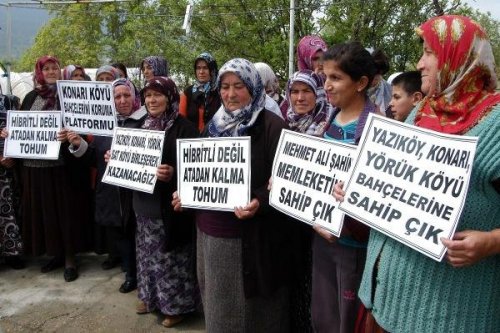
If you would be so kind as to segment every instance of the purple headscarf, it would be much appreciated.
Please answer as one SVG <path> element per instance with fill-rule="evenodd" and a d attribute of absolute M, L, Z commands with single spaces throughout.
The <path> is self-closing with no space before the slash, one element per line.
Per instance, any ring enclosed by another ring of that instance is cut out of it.
<path fill-rule="evenodd" d="M 153 130 L 168 131 L 173 124 L 179 113 L 179 106 L 180 96 L 176 85 L 173 80 L 167 77 L 163 77 L 155 76 L 147 82 L 141 92 L 143 99 L 147 90 L 153 90 L 167 96 L 167 107 L 165 111 L 157 117 L 153 117 L 149 112 L 141 128 Z"/>
<path fill-rule="evenodd" d="M 317 36 L 304 36 L 299 42 L 297 46 L 297 55 L 298 67 L 299 71 L 307 69 L 310 70 L 315 70 L 312 67 L 312 59 L 315 54 L 319 51 L 325 52 L 327 50 L 327 46 L 325 42 L 321 38 Z"/>
<path fill-rule="evenodd" d="M 149 56 L 145 58 L 144 58 L 140 64 L 140 71 L 142 74 L 142 70 L 145 63 L 149 65 L 153 68 L 153 73 L 155 77 L 157 76 L 168 77 L 169 75 L 169 66 L 167 61 L 164 57 L 160 56 Z"/>
<path fill-rule="evenodd" d="M 286 89 L 286 99 L 289 105 L 285 120 L 288 124 L 290 129 L 294 131 L 316 136 L 322 136 L 324 132 L 330 124 L 333 114 L 334 109 L 328 101 L 326 95 L 323 78 L 321 76 L 310 70 L 303 70 L 294 73 L 288 81 Z M 296 82 L 301 82 L 308 85 L 314 92 L 316 96 L 316 105 L 314 109 L 306 114 L 297 114 L 293 109 L 290 93 L 293 85 Z"/>

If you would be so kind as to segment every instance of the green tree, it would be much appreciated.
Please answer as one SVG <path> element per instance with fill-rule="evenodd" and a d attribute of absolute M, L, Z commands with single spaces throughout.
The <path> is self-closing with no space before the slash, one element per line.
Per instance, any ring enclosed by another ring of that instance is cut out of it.
<path fill-rule="evenodd" d="M 252 61 L 264 61 L 271 65 L 281 79 L 286 81 L 288 70 L 289 11 L 289 0 L 199 0 L 194 3 L 191 27 L 191 33 L 187 36 L 182 27 L 187 1 L 162 0 L 134 1 L 129 2 L 70 4 L 50 5 L 53 17 L 39 32 L 32 47 L 17 62 L 15 70 L 31 71 L 36 58 L 42 55 L 51 54 L 60 58 L 62 64 L 79 64 L 85 67 L 95 67 L 114 61 L 119 61 L 130 67 L 137 67 L 141 59 L 149 55 L 161 55 L 168 59 L 173 74 L 181 74 L 177 79 L 183 87 L 193 78 L 193 59 L 201 52 L 208 51 L 214 55 L 220 65 L 231 58 L 244 57 Z M 330 44 L 356 39 L 368 47 L 383 49 L 391 58 L 393 71 L 414 68 L 422 51 L 413 29 L 442 9 L 444 13 L 464 13 L 475 17 L 489 32 L 497 59 L 500 52 L 500 41 L 499 24 L 489 15 L 473 11 L 458 0 L 415 0 L 411 2 L 404 0 L 332 0 L 328 2 L 317 0 L 295 0 L 295 45 L 302 36 L 309 34 L 319 34 Z"/>
<path fill-rule="evenodd" d="M 357 40 L 367 47 L 375 49 L 382 49 L 391 59 L 392 71 L 402 71 L 414 67 L 421 53 L 421 48 L 415 34 L 414 29 L 441 10 L 447 13 L 461 6 L 460 0 L 445 1 L 419 0 L 410 1 L 402 0 L 354 0 L 350 1 L 334 1 L 329 8 L 323 21 L 325 27 L 324 36 L 331 44 L 351 40 Z"/>
<path fill-rule="evenodd" d="M 493 19 L 490 12 L 485 13 L 475 10 L 465 4 L 457 13 L 468 16 L 475 20 L 484 28 L 487 33 L 491 43 L 496 65 L 497 76 L 500 76 L 500 21 Z"/>

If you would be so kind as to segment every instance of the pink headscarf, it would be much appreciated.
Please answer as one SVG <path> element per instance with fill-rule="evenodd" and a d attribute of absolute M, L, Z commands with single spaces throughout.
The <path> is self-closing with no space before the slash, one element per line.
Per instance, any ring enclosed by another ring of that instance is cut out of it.
<path fill-rule="evenodd" d="M 327 50 L 327 46 L 325 42 L 321 38 L 317 36 L 304 36 L 299 42 L 297 46 L 298 67 L 299 71 L 306 70 L 306 69 L 314 71 L 314 68 L 312 68 L 312 59 L 315 54 L 319 51 L 325 52 Z"/>
<path fill-rule="evenodd" d="M 42 98 L 46 100 L 45 107 L 44 105 L 43 110 L 52 110 L 56 103 L 57 89 L 56 84 L 47 84 L 45 80 L 44 75 L 42 70 L 45 64 L 49 62 L 54 62 L 60 69 L 60 64 L 58 59 L 52 56 L 43 56 L 38 59 L 35 65 L 34 84 L 35 90 Z M 59 80 L 60 78 L 60 72 L 59 74 Z"/>

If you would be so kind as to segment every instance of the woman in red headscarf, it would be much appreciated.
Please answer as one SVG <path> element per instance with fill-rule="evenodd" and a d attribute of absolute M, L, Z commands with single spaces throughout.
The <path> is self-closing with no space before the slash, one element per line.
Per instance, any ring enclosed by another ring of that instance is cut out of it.
<path fill-rule="evenodd" d="M 47 254 L 54 258 L 42 267 L 41 271 L 45 273 L 60 267 L 65 266 L 64 277 L 67 282 L 77 279 L 78 275 L 74 254 L 85 249 L 85 225 L 89 222 L 90 210 L 89 202 L 90 194 L 90 181 L 89 170 L 76 162 L 67 149 L 68 143 L 63 141 L 60 150 L 60 154 L 58 160 L 22 159 L 22 166 L 21 173 L 23 185 L 22 202 L 23 237 L 26 254 L 40 255 Z M 61 78 L 61 68 L 57 58 L 50 56 L 43 56 L 36 61 L 34 79 L 35 89 L 27 94 L 22 103 L 21 109 L 38 111 L 51 110 L 61 110 L 58 102 L 56 81 Z M 58 139 L 65 140 L 64 129 L 58 135 Z"/>
<path fill-rule="evenodd" d="M 444 133 L 479 137 L 467 198 L 453 240 L 440 239 L 448 249 L 446 261 L 437 262 L 374 230 L 371 232 L 365 269 L 359 296 L 370 313 L 365 317 L 367 332 L 379 331 L 406 332 L 498 332 L 500 328 L 500 290 L 498 284 L 500 274 L 500 94 L 495 92 L 496 80 L 494 60 L 491 46 L 483 29 L 475 22 L 464 16 L 447 15 L 433 18 L 416 29 L 423 42 L 423 54 L 417 66 L 422 76 L 422 90 L 427 96 L 405 121 L 421 127 Z M 343 194 L 337 186 L 335 196 L 341 200 Z"/>

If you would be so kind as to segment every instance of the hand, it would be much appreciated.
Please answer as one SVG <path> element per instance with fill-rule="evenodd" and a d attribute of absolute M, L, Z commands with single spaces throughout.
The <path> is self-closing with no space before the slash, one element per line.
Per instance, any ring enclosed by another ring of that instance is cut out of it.
<path fill-rule="evenodd" d="M 111 150 L 107 150 L 105 154 L 104 155 L 104 159 L 106 163 L 108 163 L 111 157 Z"/>
<path fill-rule="evenodd" d="M 5 139 L 6 138 L 8 137 L 8 130 L 4 127 L 1 132 L 0 135 L 0 137 Z"/>
<path fill-rule="evenodd" d="M 272 190 L 272 184 L 273 180 L 271 176 L 268 181 L 268 183 L 267 190 L 270 191 Z"/>
<path fill-rule="evenodd" d="M 236 216 L 237 217 L 242 220 L 248 219 L 253 217 L 256 213 L 259 207 L 260 207 L 260 202 L 255 198 L 251 200 L 249 204 L 244 207 L 236 207 L 234 212 Z"/>
<path fill-rule="evenodd" d="M 1 158 L 0 163 L 3 167 L 8 168 L 12 168 L 15 164 L 15 160 L 11 158 L 6 157 L 2 157 L 2 160 Z"/>
<path fill-rule="evenodd" d="M 342 202 L 343 202 L 345 195 L 345 191 L 343 191 L 344 182 L 342 181 L 340 181 L 334 185 L 334 189 L 332 194 L 337 201 Z"/>
<path fill-rule="evenodd" d="M 67 133 L 67 139 L 73 147 L 77 148 L 80 147 L 82 139 L 81 136 L 74 132 L 75 131 L 68 130 Z"/>
<path fill-rule="evenodd" d="M 500 228 L 489 232 L 470 230 L 455 233 L 453 240 L 441 238 L 442 243 L 448 248 L 447 255 L 447 259 L 450 264 L 455 267 L 463 267 L 471 265 L 486 257 L 499 253 L 500 243 Z"/>
<path fill-rule="evenodd" d="M 184 210 L 182 207 L 181 201 L 177 191 L 176 191 L 172 194 L 172 198 L 173 198 L 171 203 L 173 207 L 174 211 L 179 212 L 183 211 Z"/>
<path fill-rule="evenodd" d="M 67 141 L 68 130 L 65 127 L 58 132 L 57 137 L 58 141 L 64 142 Z"/>
<path fill-rule="evenodd" d="M 336 242 L 337 238 L 338 237 L 336 237 L 325 229 L 321 227 L 321 226 L 317 224 L 313 224 L 313 229 L 323 238 L 330 243 L 332 243 Z"/>
<path fill-rule="evenodd" d="M 158 180 L 165 182 L 169 182 L 172 178 L 174 173 L 174 169 L 173 167 L 166 164 L 162 164 L 158 166 L 156 174 Z"/>

